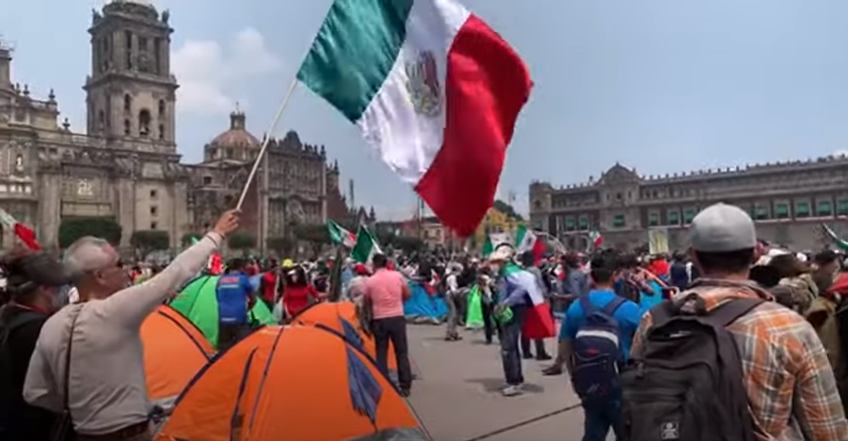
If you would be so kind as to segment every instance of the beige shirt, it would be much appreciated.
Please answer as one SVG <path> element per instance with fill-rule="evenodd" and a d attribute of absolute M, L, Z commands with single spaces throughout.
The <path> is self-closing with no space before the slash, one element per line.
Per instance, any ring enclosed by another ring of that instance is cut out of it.
<path fill-rule="evenodd" d="M 210 232 L 199 242 L 182 253 L 162 272 L 144 283 L 121 290 L 108 298 L 65 307 L 50 318 L 43 327 L 30 363 L 23 392 L 24 399 L 30 404 L 58 412 L 63 408 L 65 362 L 72 317 L 79 312 L 74 330 L 70 367 L 69 406 L 77 433 L 89 435 L 107 434 L 147 420 L 150 406 L 147 394 L 140 329 L 142 322 L 168 298 L 170 292 L 178 289 L 202 270 L 211 254 L 222 244 L 222 236 Z"/>

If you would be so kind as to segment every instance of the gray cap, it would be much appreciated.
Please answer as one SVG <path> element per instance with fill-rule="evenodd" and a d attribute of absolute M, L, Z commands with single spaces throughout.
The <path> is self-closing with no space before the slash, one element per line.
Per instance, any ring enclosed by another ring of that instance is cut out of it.
<path fill-rule="evenodd" d="M 729 252 L 755 248 L 757 240 L 756 230 L 753 222 L 749 215 L 737 206 L 718 203 L 706 208 L 696 215 L 689 228 L 690 245 L 695 251 L 708 252 Z"/>

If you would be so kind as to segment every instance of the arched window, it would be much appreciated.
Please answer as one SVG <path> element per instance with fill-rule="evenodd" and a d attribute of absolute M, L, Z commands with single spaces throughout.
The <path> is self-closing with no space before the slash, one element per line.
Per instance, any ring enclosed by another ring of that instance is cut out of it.
<path fill-rule="evenodd" d="M 131 112 L 132 110 L 132 98 L 129 94 L 125 94 L 123 99 L 124 103 L 124 111 L 127 112 Z"/>
<path fill-rule="evenodd" d="M 158 134 L 159 140 L 164 140 L 165 138 L 165 128 L 164 124 L 160 124 L 159 127 Z"/>
<path fill-rule="evenodd" d="M 127 136 L 131 135 L 131 123 L 129 119 L 125 119 L 124 122 L 124 135 Z"/>
<path fill-rule="evenodd" d="M 142 109 L 139 113 L 138 119 L 139 129 L 139 136 L 144 137 L 148 137 L 150 134 L 150 129 L 151 117 L 150 112 L 146 109 Z"/>
<path fill-rule="evenodd" d="M 166 105 L 164 100 L 159 100 L 158 105 L 158 114 L 159 118 L 163 118 L 166 117 Z"/>
<path fill-rule="evenodd" d="M 102 131 L 105 127 L 105 112 L 101 109 L 98 113 L 98 129 Z"/>

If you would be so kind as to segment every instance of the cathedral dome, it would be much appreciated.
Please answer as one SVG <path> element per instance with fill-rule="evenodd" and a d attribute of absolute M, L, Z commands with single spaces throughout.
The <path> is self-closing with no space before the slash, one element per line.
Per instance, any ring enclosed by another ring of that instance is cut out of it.
<path fill-rule="evenodd" d="M 246 130 L 246 116 L 244 112 L 237 110 L 230 114 L 230 129 L 216 136 L 206 147 L 206 161 L 219 160 L 219 159 L 244 161 L 254 158 L 262 143 L 253 135 Z"/>

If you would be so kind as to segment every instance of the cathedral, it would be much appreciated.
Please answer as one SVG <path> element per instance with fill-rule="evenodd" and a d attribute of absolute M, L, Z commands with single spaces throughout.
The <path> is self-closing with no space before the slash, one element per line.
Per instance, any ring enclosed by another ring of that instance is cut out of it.
<path fill-rule="evenodd" d="M 142 0 L 113 0 L 91 15 L 91 71 L 85 81 L 87 117 L 85 134 L 72 132 L 67 119 L 62 120 L 53 90 L 46 99 L 38 99 L 11 78 L 12 50 L 0 44 L 0 206 L 19 221 L 34 227 L 41 243 L 49 249 L 58 246 L 58 231 L 63 219 L 78 217 L 113 217 L 122 227 L 121 246 L 127 246 L 134 231 L 159 230 L 168 232 L 172 247 L 179 247 L 183 234 L 205 232 L 224 210 L 235 206 L 263 142 L 246 130 L 246 114 L 237 109 L 230 115 L 230 127 L 205 145 L 202 164 L 183 164 L 177 151 L 175 121 L 177 80 L 170 70 L 171 29 L 168 11 L 160 12 Z M 339 164 L 329 163 L 324 147 L 303 143 L 294 131 L 279 139 L 270 139 L 267 151 L 243 205 L 243 229 L 256 239 L 257 248 L 264 249 L 269 239 L 289 236 L 296 225 L 323 223 L 327 218 L 340 219 L 362 212 L 349 209 L 339 190 Z M 2 232 L 0 245 L 13 243 L 12 231 Z"/>

